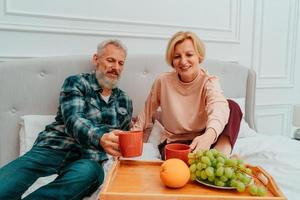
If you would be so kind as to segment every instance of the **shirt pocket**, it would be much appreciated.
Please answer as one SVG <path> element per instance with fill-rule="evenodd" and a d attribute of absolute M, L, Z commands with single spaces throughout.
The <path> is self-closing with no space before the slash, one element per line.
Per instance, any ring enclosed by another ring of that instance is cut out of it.
<path fill-rule="evenodd" d="M 131 120 L 128 109 L 125 107 L 116 107 L 117 116 L 118 122 L 120 129 L 124 129 L 127 128 Z"/>
<path fill-rule="evenodd" d="M 87 101 L 86 107 L 86 111 L 85 109 L 86 114 L 86 118 L 97 124 L 100 124 L 102 120 L 102 116 L 100 107 L 97 103 L 96 99 L 92 98 L 86 98 L 86 103 Z"/>

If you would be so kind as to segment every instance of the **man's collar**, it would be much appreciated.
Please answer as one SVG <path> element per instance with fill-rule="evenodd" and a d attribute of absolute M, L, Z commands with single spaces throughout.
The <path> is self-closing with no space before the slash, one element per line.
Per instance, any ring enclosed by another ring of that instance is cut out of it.
<path fill-rule="evenodd" d="M 102 89 L 97 80 L 95 71 L 93 71 L 91 78 L 91 86 L 95 92 L 96 91 L 102 90 Z"/>

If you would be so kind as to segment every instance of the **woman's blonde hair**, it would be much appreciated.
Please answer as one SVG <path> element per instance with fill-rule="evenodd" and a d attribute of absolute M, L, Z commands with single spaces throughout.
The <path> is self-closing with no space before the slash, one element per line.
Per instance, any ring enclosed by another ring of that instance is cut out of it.
<path fill-rule="evenodd" d="M 188 31 L 185 32 L 181 31 L 179 32 L 178 32 L 170 39 L 167 47 L 166 56 L 166 60 L 169 65 L 173 66 L 173 62 L 172 64 L 174 54 L 175 46 L 180 43 L 187 39 L 191 39 L 192 41 L 197 54 L 199 57 L 200 63 L 204 60 L 205 56 L 205 46 L 203 42 L 198 37 L 195 33 Z"/>

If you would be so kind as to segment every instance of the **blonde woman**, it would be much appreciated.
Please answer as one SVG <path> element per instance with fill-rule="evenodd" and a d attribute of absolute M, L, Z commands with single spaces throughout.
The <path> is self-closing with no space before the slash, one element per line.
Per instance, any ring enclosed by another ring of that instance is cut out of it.
<path fill-rule="evenodd" d="M 222 91 L 217 77 L 209 74 L 205 69 L 198 66 L 205 59 L 205 44 L 192 32 L 178 32 L 170 39 L 166 53 L 166 59 L 168 63 L 175 71 L 160 74 L 153 84 L 150 92 L 145 104 L 144 110 L 139 115 L 133 129 L 145 130 L 152 122 L 152 117 L 160 106 L 161 112 L 160 122 L 164 129 L 161 134 L 160 143 L 158 147 L 164 160 L 164 145 L 175 142 L 189 144 L 193 151 L 210 149 L 212 147 L 220 151 L 229 156 L 231 152 L 238 135 L 242 114 L 238 105 L 234 102 L 225 98 Z"/>

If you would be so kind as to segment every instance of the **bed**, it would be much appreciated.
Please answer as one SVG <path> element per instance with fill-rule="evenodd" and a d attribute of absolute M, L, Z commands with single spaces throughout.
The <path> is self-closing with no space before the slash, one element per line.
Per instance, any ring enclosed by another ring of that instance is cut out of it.
<path fill-rule="evenodd" d="M 51 57 L 27 59 L 0 63 L 0 89 L 1 93 L 0 112 L 0 166 L 4 165 L 26 151 L 29 150 L 38 132 L 43 129 L 46 124 L 52 121 L 57 109 L 58 96 L 60 88 L 64 79 L 69 75 L 94 70 L 91 61 L 91 56 L 85 55 L 71 56 Z M 237 154 L 246 161 L 254 165 L 260 165 L 272 175 L 288 199 L 296 200 L 300 189 L 300 180 L 296 177 L 300 177 L 300 160 L 298 154 L 300 151 L 300 142 L 281 136 L 268 136 L 262 133 L 257 133 L 254 120 L 255 112 L 255 83 L 256 79 L 254 70 L 233 63 L 207 59 L 203 65 L 210 73 L 218 76 L 226 97 L 233 99 L 240 104 L 244 114 L 238 139 L 233 153 Z M 134 115 L 140 112 L 142 108 L 148 92 L 156 76 L 163 71 L 169 71 L 172 69 L 166 65 L 163 56 L 159 55 L 129 55 L 119 86 L 126 91 L 133 98 Z M 154 148 L 157 141 L 157 136 L 155 132 L 156 127 L 154 126 L 150 135 L 144 146 L 143 156 L 139 159 L 159 159 L 157 150 Z M 98 191 L 96 193 L 88 199 L 96 199 Z M 109 169 L 109 164 L 106 164 L 104 168 Z M 35 190 L 35 185 L 30 191 Z"/>

